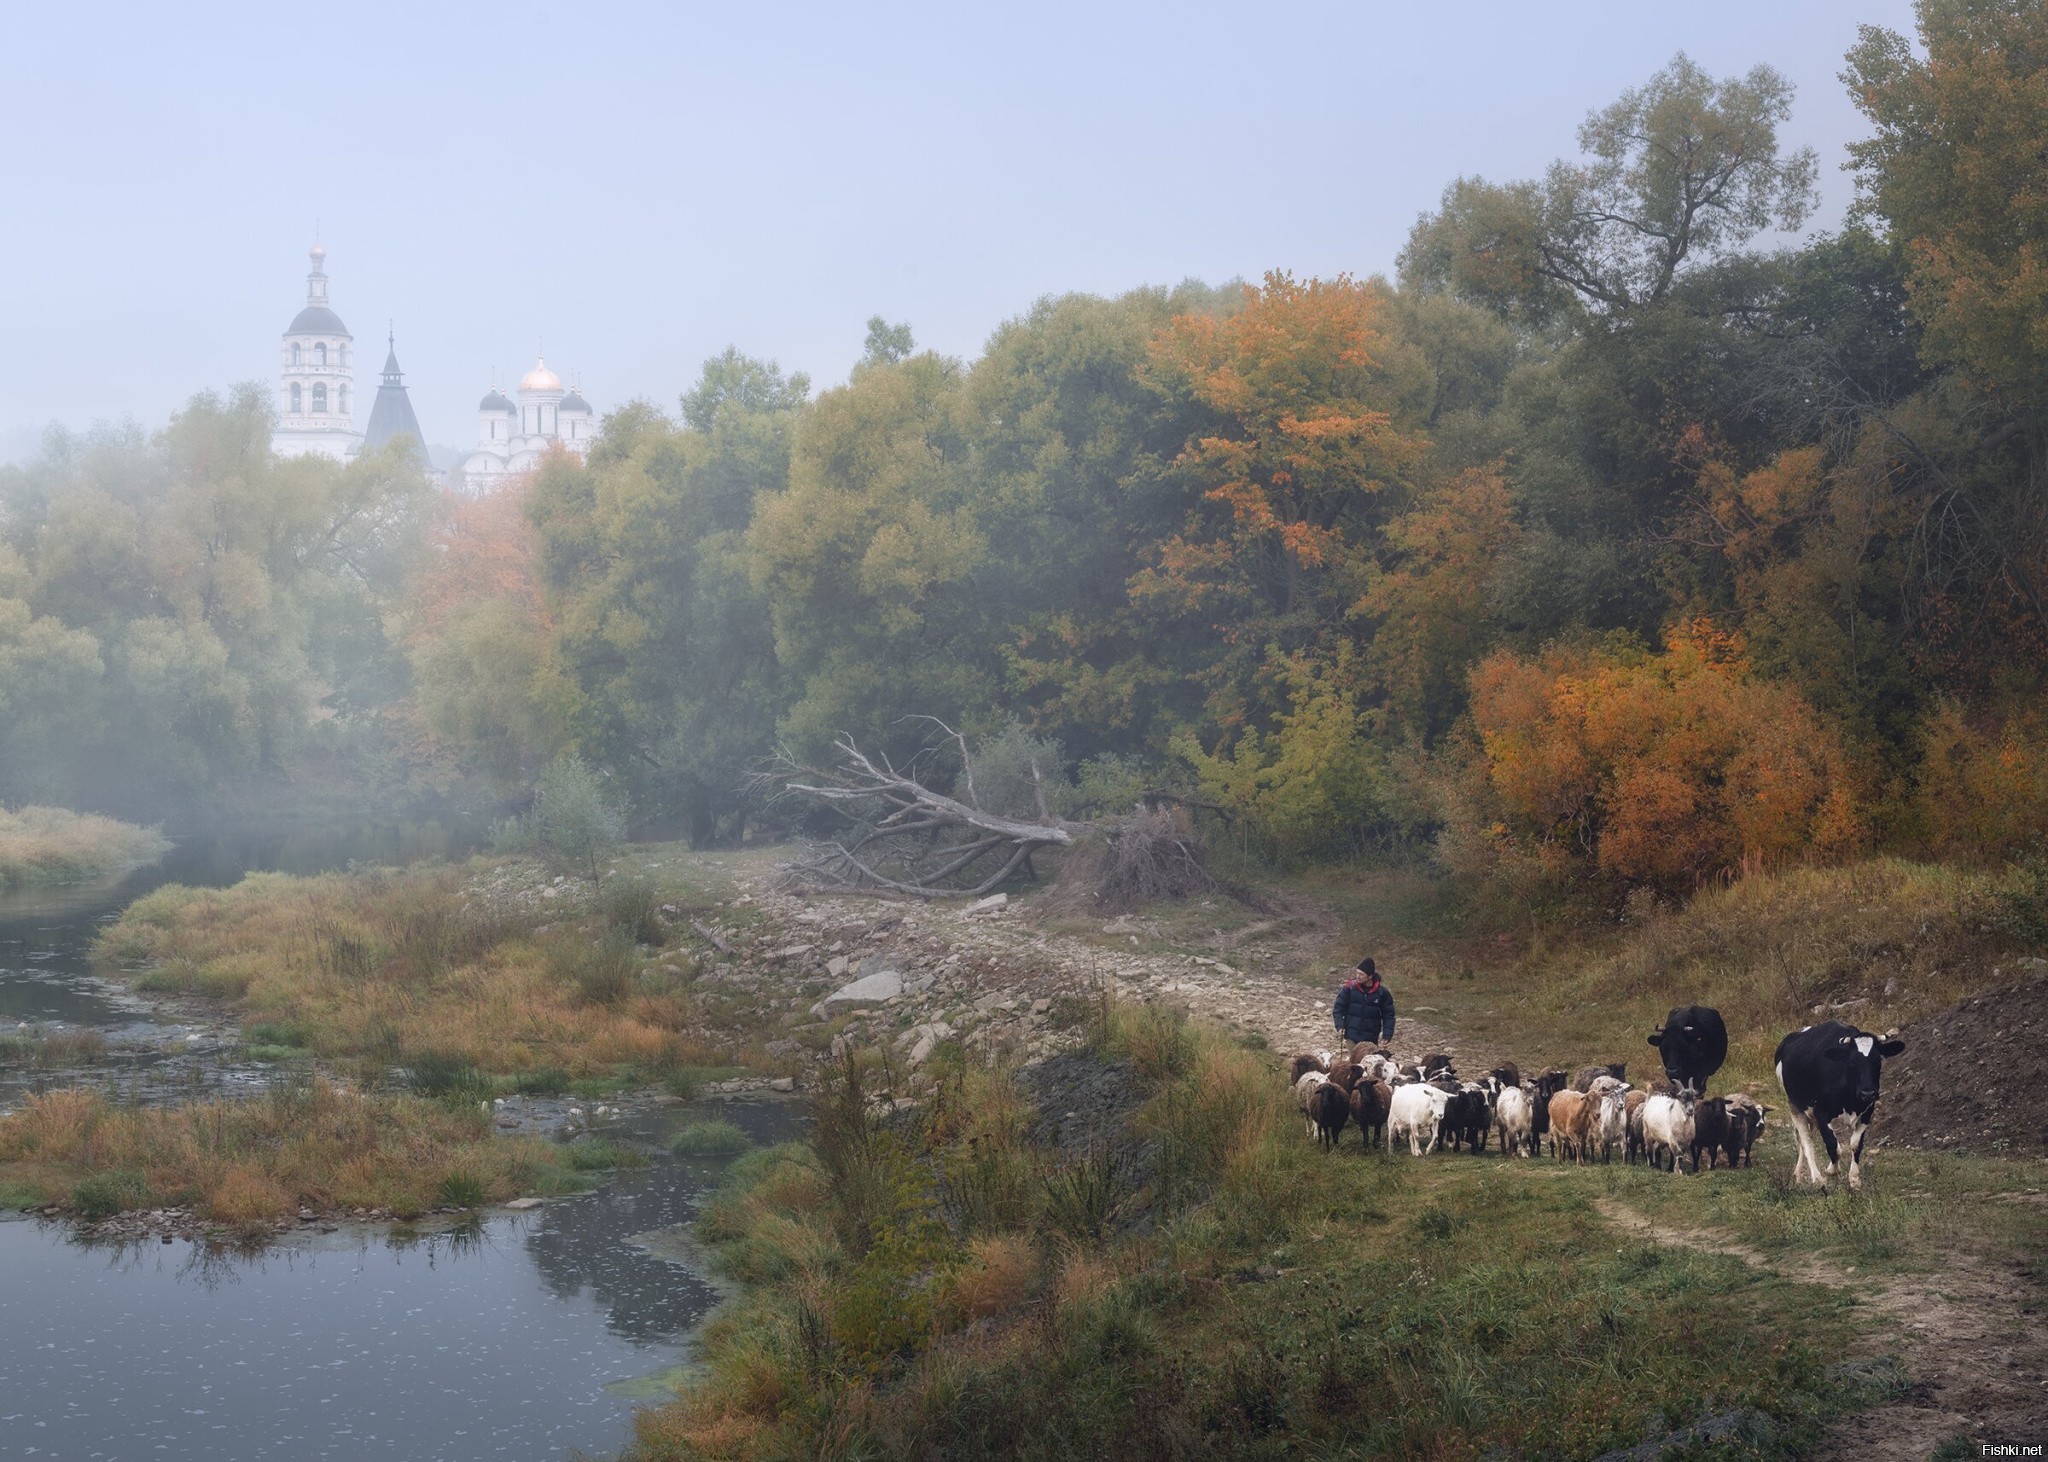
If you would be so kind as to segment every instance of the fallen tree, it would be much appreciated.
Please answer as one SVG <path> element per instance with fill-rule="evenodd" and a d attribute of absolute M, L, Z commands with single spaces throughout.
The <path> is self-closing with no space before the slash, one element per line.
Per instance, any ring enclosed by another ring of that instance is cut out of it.
<path fill-rule="evenodd" d="M 810 840 L 804 855 L 780 866 L 791 886 L 866 891 L 920 898 L 979 897 L 1015 876 L 1033 874 L 1035 852 L 1086 848 L 1079 865 L 1089 871 L 1092 898 L 1106 906 L 1124 907 L 1156 897 L 1181 897 L 1215 887 L 1185 812 L 1162 808 L 1156 796 L 1126 816 L 1070 819 L 1055 815 L 1049 790 L 1056 785 L 1034 759 L 1027 765 L 1036 817 L 1020 817 L 984 808 L 976 788 L 974 763 L 963 735 L 933 719 L 960 763 L 949 794 L 927 780 L 938 758 L 922 752 L 909 770 L 898 770 L 885 754 L 864 752 L 846 733 L 836 738 L 832 764 L 818 768 L 781 755 L 757 773 L 755 790 L 777 801 L 799 800 L 844 819 L 847 826 L 839 837 Z"/>

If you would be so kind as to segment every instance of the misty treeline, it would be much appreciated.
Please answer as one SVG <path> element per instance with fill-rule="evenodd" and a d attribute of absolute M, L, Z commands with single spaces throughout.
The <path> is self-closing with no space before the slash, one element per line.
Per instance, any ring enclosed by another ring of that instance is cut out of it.
<path fill-rule="evenodd" d="M 642 402 L 610 414 L 586 464 L 557 456 L 521 490 L 444 507 L 433 520 L 389 472 L 268 461 L 255 405 L 201 400 L 157 439 L 71 442 L 5 482 L 7 556 L 0 560 L 0 796 L 23 796 L 23 766 L 43 777 L 174 774 L 192 783 L 358 734 L 429 781 L 466 773 L 514 793 L 569 750 L 605 772 L 641 818 L 678 822 L 699 842 L 733 835 L 750 815 L 747 772 L 775 750 L 819 760 L 838 734 L 907 765 L 937 717 L 979 745 L 1022 816 L 1042 790 L 998 769 L 1057 764 L 1063 812 L 1169 787 L 1226 814 L 1232 842 L 1285 861 L 1428 846 L 1454 867 L 1527 885 L 1584 879 L 1682 890 L 1741 866 L 1883 848 L 2001 857 L 2048 835 L 2048 413 L 2047 12 L 1992 0 L 1923 0 L 1921 60 L 1898 35 L 1866 28 L 1843 74 L 1874 135 L 1849 156 L 1858 202 L 1843 230 L 1786 247 L 1813 210 L 1823 160 L 1781 144 L 1791 88 L 1769 68 L 1714 79 L 1682 57 L 1585 121 L 1578 155 L 1525 182 L 1459 179 L 1415 226 L 1394 280 L 1266 278 L 1259 284 L 1048 298 L 1000 328 L 972 363 L 917 351 L 907 329 L 877 322 L 847 385 L 825 391 L 733 350 L 709 362 L 674 416 Z"/>

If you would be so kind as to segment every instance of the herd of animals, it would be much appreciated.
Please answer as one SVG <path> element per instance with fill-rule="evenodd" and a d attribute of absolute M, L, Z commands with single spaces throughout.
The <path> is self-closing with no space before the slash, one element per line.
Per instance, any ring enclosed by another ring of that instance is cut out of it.
<path fill-rule="evenodd" d="M 1574 1162 L 1611 1161 L 1618 1146 L 1628 1164 L 1641 1160 L 1672 1171 L 1751 1163 L 1751 1150 L 1773 1109 L 1742 1093 L 1707 1097 L 1706 1084 L 1725 1062 L 1729 1039 L 1720 1013 L 1709 1006 L 1676 1007 L 1648 1041 L 1661 1054 L 1666 1080 L 1646 1090 L 1626 1081 L 1626 1062 L 1569 1072 L 1554 1068 L 1526 1079 L 1512 1062 L 1501 1064 L 1479 1080 L 1462 1080 L 1447 1054 L 1401 1063 L 1385 1048 L 1361 1042 L 1347 1053 L 1300 1055 L 1293 1058 L 1293 1087 L 1310 1136 L 1332 1150 L 1347 1124 L 1357 1124 L 1367 1149 L 1379 1142 L 1389 1154 L 1402 1139 L 1416 1157 L 1440 1148 L 1483 1153 L 1493 1137 L 1504 1155 L 1534 1156 L 1543 1151 Z M 1876 1035 L 1835 1020 L 1787 1034 L 1776 1050 L 1774 1064 L 1799 1149 L 1793 1180 L 1823 1185 L 1836 1174 L 1840 1155 L 1833 1123 L 1847 1115 L 1848 1183 L 1860 1189 L 1863 1141 L 1875 1112 L 1883 1060 L 1905 1049 L 1895 1033 Z"/>

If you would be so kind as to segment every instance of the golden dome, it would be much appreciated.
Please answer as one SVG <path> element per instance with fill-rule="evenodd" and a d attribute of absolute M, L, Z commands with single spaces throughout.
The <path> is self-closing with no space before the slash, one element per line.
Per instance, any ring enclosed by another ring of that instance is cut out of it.
<path fill-rule="evenodd" d="M 545 366 L 544 358 L 537 358 L 537 363 L 534 369 L 526 373 L 519 382 L 519 389 L 523 392 L 537 392 L 560 391 L 562 387 L 560 379 Z"/>

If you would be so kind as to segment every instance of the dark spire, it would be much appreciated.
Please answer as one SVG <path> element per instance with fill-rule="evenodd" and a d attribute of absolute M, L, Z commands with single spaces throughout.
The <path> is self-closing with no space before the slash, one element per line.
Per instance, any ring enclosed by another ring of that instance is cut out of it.
<path fill-rule="evenodd" d="M 382 378 L 364 433 L 364 451 L 377 451 L 399 436 L 410 436 L 422 464 L 426 461 L 424 437 L 411 404 L 395 354 L 395 335 L 387 335 L 388 352 Z"/>

